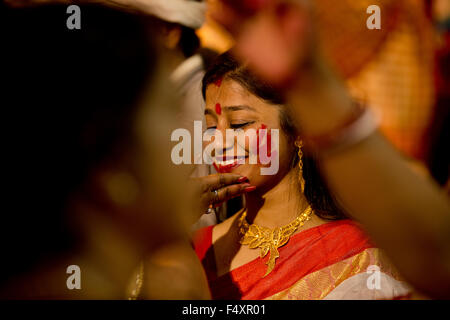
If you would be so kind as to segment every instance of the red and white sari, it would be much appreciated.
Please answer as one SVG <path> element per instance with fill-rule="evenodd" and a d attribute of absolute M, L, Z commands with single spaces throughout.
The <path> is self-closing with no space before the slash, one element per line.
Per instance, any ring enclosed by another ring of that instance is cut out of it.
<path fill-rule="evenodd" d="M 322 299 L 402 299 L 411 297 L 413 291 L 401 279 L 399 275 L 381 250 L 375 247 L 358 227 L 356 223 L 350 220 L 338 220 L 308 229 L 292 236 L 287 244 L 279 249 L 280 256 L 277 260 L 275 268 L 269 275 L 263 278 L 267 268 L 265 262 L 268 257 L 264 259 L 258 258 L 221 276 L 217 276 L 214 253 L 212 245 L 212 226 L 201 229 L 194 235 L 194 248 L 205 269 L 213 299 L 252 300 L 272 299 L 277 300 Z"/>

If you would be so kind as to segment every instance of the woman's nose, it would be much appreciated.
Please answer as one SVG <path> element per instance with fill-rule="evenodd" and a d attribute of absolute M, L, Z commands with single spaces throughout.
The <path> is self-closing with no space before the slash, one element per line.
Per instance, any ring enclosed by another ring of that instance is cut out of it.
<path fill-rule="evenodd" d="M 234 134 L 230 133 L 234 131 L 228 128 L 224 128 L 222 129 L 218 128 L 216 131 L 215 141 L 216 147 L 215 145 L 217 155 L 223 155 L 230 154 L 231 150 L 234 150 L 235 143 L 234 142 Z M 228 134 L 227 136 L 227 132 L 228 130 Z"/>

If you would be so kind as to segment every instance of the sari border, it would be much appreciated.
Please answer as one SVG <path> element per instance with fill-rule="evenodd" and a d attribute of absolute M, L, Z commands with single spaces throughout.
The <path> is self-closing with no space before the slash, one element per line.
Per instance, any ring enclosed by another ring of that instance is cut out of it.
<path fill-rule="evenodd" d="M 318 270 L 298 280 L 295 284 L 288 288 L 263 299 L 268 300 L 320 300 L 325 298 L 337 287 L 346 280 L 352 277 L 366 272 L 369 266 L 375 265 L 380 268 L 380 272 L 389 276 L 398 281 L 405 282 L 396 269 L 389 261 L 383 250 L 376 248 L 368 248 L 353 256 Z M 398 296 L 393 296 L 392 299 L 410 298 L 411 292 L 406 295 Z"/>

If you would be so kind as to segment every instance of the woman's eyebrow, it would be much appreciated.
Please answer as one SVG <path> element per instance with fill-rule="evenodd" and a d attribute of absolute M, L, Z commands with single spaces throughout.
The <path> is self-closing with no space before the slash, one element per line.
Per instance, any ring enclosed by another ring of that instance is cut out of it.
<path fill-rule="evenodd" d="M 256 113 L 256 109 L 250 106 L 246 105 L 237 105 L 233 106 L 226 106 L 222 107 L 223 110 L 228 111 L 235 111 L 246 110 L 255 111 Z"/>
<path fill-rule="evenodd" d="M 213 110 L 209 109 L 205 109 L 204 114 L 205 115 L 209 115 L 213 116 L 217 118 L 217 116 Z"/>
<path fill-rule="evenodd" d="M 256 112 L 256 109 L 250 106 L 246 105 L 236 105 L 232 106 L 228 106 L 222 107 L 222 110 L 229 111 L 234 111 L 249 110 L 255 112 Z M 212 109 L 206 108 L 204 112 L 205 115 L 210 115 L 216 117 L 218 116 L 216 114 Z"/>

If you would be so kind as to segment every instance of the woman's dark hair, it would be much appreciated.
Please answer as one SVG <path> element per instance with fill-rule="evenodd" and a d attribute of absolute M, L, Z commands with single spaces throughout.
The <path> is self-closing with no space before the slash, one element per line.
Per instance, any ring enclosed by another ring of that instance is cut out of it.
<path fill-rule="evenodd" d="M 283 130 L 291 140 L 293 146 L 298 131 L 292 120 L 288 109 L 283 104 L 283 99 L 279 92 L 270 85 L 256 76 L 244 65 L 237 61 L 228 51 L 218 57 L 212 65 L 206 71 L 202 84 L 202 90 L 203 96 L 205 99 L 207 86 L 222 78 L 230 79 L 237 82 L 248 91 L 271 104 L 280 105 L 280 122 Z M 344 218 L 345 214 L 331 194 L 325 183 L 318 168 L 316 158 L 311 153 L 304 151 L 303 160 L 303 177 L 305 181 L 304 195 L 316 214 L 322 218 L 335 220 Z M 296 151 L 291 163 L 291 167 L 297 166 L 299 159 Z"/>
<path fill-rule="evenodd" d="M 81 30 L 69 30 L 66 25 L 68 16 L 66 5 L 45 5 L 24 9 L 10 8 L 0 2 L 0 37 L 2 56 L 0 63 L 2 122 L 3 137 L 2 152 L 4 195 L 2 221 L 0 226 L 2 261 L 0 282 L 7 280 L 8 276 L 29 270 L 33 266 L 74 248 L 79 242 L 78 234 L 73 230 L 68 212 L 68 205 L 71 195 L 85 183 L 90 173 L 103 163 L 121 156 L 133 140 L 131 130 L 140 97 L 153 72 L 156 58 L 150 35 L 139 17 L 103 7 L 87 5 L 81 7 Z"/>

